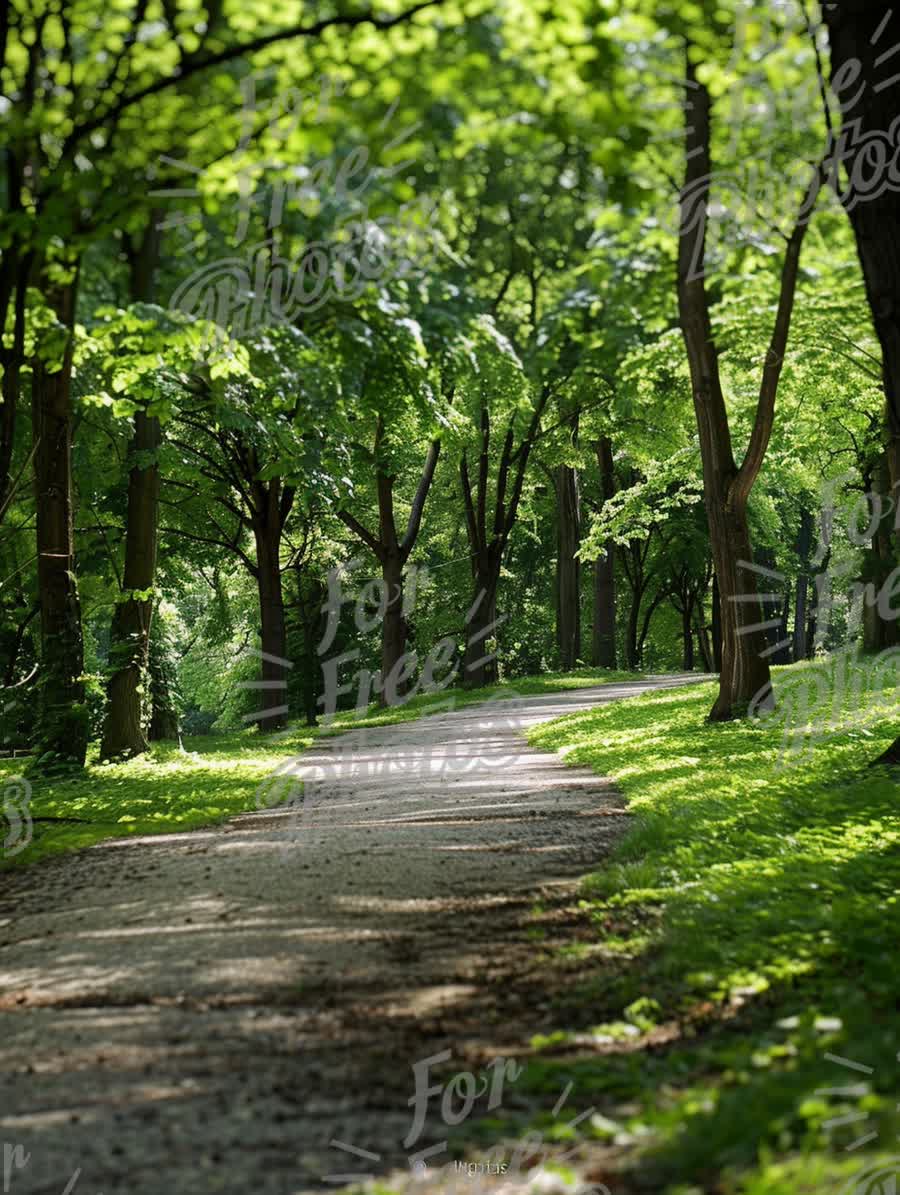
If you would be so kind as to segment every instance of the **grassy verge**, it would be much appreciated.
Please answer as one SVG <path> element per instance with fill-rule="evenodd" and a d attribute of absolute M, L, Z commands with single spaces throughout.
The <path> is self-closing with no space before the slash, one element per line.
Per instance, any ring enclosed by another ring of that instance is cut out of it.
<path fill-rule="evenodd" d="M 880 1195 L 900 1189 L 898 1096 L 900 1092 L 897 943 L 900 938 L 900 823 L 897 781 L 866 766 L 900 731 L 895 678 L 844 663 L 778 670 L 779 713 L 767 722 L 705 725 L 712 685 L 647 695 L 538 726 L 530 741 L 618 780 L 635 818 L 613 866 L 585 881 L 584 904 L 594 923 L 596 938 L 578 961 L 580 1018 L 558 1008 L 559 1031 L 535 1042 L 540 1051 L 518 1086 L 535 1094 L 558 1092 L 564 1080 L 576 1084 L 561 1119 L 590 1104 L 599 1109 L 575 1134 L 609 1146 L 609 1189 L 675 1195 L 834 1195 L 845 1190 Z M 884 1169 L 882 1179 L 854 1184 L 865 1166 Z M 596 1014 L 596 1025 L 584 1034 L 584 1006 Z M 538 1126 L 550 1138 L 562 1131 L 558 1123 Z"/>
<path fill-rule="evenodd" d="M 437 713 L 487 700 L 554 692 L 635 678 L 634 674 L 587 668 L 569 674 L 548 673 L 478 690 L 456 690 L 414 697 L 408 703 L 385 710 L 372 706 L 363 718 L 342 714 L 327 728 L 292 727 L 286 734 L 262 735 L 253 730 L 187 739 L 184 752 L 171 743 L 155 745 L 147 756 L 121 764 L 100 764 L 92 758 L 81 776 L 65 780 L 32 778 L 29 811 L 34 823 L 31 843 L 14 855 L 0 856 L 0 868 L 25 865 L 61 851 L 88 846 L 105 838 L 191 830 L 255 808 L 258 785 L 289 758 L 305 751 L 321 736 L 357 727 L 377 727 Z M 0 760 L 0 784 L 5 792 L 6 822 L 0 820 L 2 831 L 18 843 L 12 821 L 22 802 L 22 790 L 15 779 L 28 761 Z"/>

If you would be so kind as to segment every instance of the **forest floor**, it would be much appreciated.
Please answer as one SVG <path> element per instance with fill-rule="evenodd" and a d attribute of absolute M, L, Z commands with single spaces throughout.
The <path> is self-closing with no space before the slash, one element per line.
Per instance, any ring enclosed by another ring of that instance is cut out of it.
<path fill-rule="evenodd" d="M 441 1145 L 466 1096 L 468 1079 L 458 1080 L 443 1115 L 440 1095 L 432 1095 L 421 1131 L 411 1132 L 416 1062 L 450 1051 L 429 1065 L 429 1081 L 529 1054 L 535 1035 L 553 1031 L 560 991 L 577 980 L 577 968 L 564 960 L 593 934 L 589 913 L 578 902 L 578 878 L 607 857 L 629 821 L 617 789 L 590 769 L 569 769 L 558 756 L 528 747 L 523 734 L 544 721 L 684 680 L 650 678 L 463 708 L 411 722 L 368 726 L 317 743 L 301 755 L 247 774 L 269 785 L 272 807 L 193 833 L 122 836 L 7 873 L 0 910 L 0 1117 L 10 1191 L 55 1192 L 84 1192 L 256 1192 L 283 1195 L 328 1183 L 330 1174 L 407 1168 L 414 1152 Z M 516 1107 L 513 1067 L 501 1104 Z M 434 1173 L 451 1155 L 440 1150 L 429 1158 Z M 468 1111 L 473 1118 L 486 1110 L 486 1096 Z"/>

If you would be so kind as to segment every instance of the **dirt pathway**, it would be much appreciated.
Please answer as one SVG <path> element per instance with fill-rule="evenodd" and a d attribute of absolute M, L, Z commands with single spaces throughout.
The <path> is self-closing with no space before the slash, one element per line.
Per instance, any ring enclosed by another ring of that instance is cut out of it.
<path fill-rule="evenodd" d="M 495 1051 L 522 1058 L 531 1035 L 553 1023 L 547 953 L 590 933 L 573 904 L 577 878 L 601 860 L 624 830 L 628 815 L 609 782 L 528 747 L 521 733 L 534 723 L 684 679 L 660 678 L 477 707 L 330 740 L 272 782 L 276 788 L 305 780 L 303 805 L 242 816 L 218 828 L 186 834 L 114 841 L 5 877 L 0 921 L 0 1191 L 89 1195 L 233 1192 L 284 1195 L 324 1185 L 338 1171 L 383 1173 L 408 1161 L 414 1062 L 449 1048 L 448 1074 L 485 1064 Z M 437 1098 L 414 1147 L 424 1149 L 446 1136 Z M 333 1147 L 335 1138 L 376 1158 Z"/>

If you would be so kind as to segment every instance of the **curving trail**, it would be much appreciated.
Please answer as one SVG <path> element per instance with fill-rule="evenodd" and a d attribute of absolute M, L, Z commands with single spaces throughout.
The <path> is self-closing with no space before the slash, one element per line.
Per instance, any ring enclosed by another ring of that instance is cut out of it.
<path fill-rule="evenodd" d="M 0 1142 L 31 1154 L 25 1168 L 8 1149 L 12 1195 L 62 1193 L 77 1170 L 76 1195 L 290 1194 L 323 1185 L 323 1175 L 351 1171 L 382 1173 L 407 1163 L 414 1061 L 450 1048 L 450 1073 L 482 1065 L 496 1052 L 523 1058 L 531 1035 L 555 1022 L 549 1004 L 561 975 L 547 963 L 546 950 L 588 938 L 591 931 L 573 904 L 578 878 L 601 861 L 624 830 L 628 815 L 610 782 L 528 747 L 521 732 L 540 721 L 690 679 L 663 677 L 480 706 L 328 740 L 275 784 L 306 781 L 303 805 L 245 815 L 207 831 L 109 842 L 5 877 L 0 919 Z M 427 1120 L 416 1149 L 441 1141 L 447 1132 L 436 1114 Z M 368 1160 L 331 1147 L 333 1137 L 380 1156 Z"/>

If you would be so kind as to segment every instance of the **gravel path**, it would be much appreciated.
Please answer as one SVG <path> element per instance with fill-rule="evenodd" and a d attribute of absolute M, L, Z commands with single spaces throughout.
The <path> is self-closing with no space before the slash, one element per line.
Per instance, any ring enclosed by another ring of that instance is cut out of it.
<path fill-rule="evenodd" d="M 590 933 L 573 902 L 578 877 L 602 860 L 626 827 L 623 803 L 608 781 L 527 747 L 521 733 L 536 722 L 686 679 L 657 678 L 476 707 L 329 740 L 272 782 L 276 789 L 305 780 L 304 803 L 242 816 L 205 832 L 111 841 L 4 877 L 0 922 L 0 1131 L 3 1192 L 93 1195 L 234 1194 L 285 1195 L 327 1185 L 326 1176 L 345 1171 L 383 1173 L 408 1163 L 415 1061 L 447 1049 L 446 1075 L 486 1064 L 497 1053 L 521 1059 L 532 1034 L 554 1022 L 542 955 Z M 414 1149 L 438 1144 L 446 1134 L 436 1096 Z M 377 1157 L 364 1157 L 330 1145 L 334 1138 Z"/>

